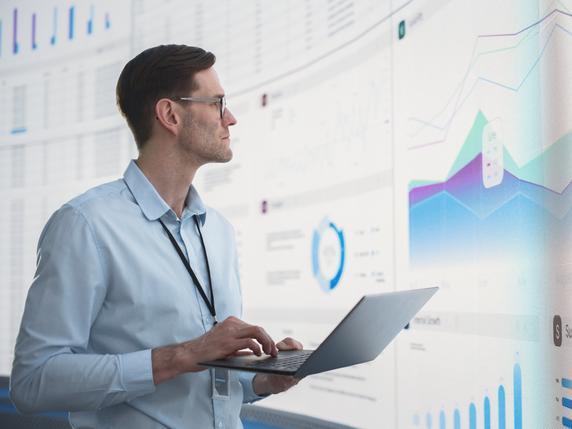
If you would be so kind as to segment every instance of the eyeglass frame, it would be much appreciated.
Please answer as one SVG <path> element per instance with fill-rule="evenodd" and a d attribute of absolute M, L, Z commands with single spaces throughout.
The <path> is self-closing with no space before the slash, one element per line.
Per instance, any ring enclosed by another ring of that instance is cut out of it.
<path fill-rule="evenodd" d="M 227 108 L 226 98 L 223 94 L 223 96 L 209 97 L 195 97 L 191 96 L 185 97 L 173 97 L 172 100 L 175 101 L 183 101 L 196 102 L 210 104 L 218 104 L 219 106 L 220 119 L 222 120 Z"/>

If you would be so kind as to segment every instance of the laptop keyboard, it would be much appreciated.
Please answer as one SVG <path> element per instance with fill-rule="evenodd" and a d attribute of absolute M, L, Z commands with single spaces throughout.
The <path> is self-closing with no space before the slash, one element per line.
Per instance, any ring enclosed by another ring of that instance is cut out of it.
<path fill-rule="evenodd" d="M 276 358 L 270 358 L 263 360 L 249 362 L 245 365 L 254 368 L 273 369 L 285 371 L 296 371 L 307 359 L 313 352 L 313 350 L 302 350 L 294 354 L 288 353 L 288 355 L 280 357 L 280 352 Z"/>

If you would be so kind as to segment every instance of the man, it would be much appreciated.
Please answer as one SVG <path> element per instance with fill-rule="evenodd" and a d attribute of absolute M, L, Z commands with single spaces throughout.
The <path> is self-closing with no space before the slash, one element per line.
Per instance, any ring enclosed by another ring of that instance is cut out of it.
<path fill-rule="evenodd" d="M 122 179 L 94 188 L 64 205 L 50 218 L 39 239 L 36 274 L 28 296 L 16 347 L 11 379 L 11 398 L 21 412 L 70 410 L 70 423 L 76 428 L 240 428 L 240 404 L 289 389 L 298 381 L 289 377 L 247 374 L 223 370 L 208 370 L 197 363 L 232 355 L 244 349 L 275 356 L 278 349 L 299 349 L 303 346 L 290 337 L 276 344 L 263 329 L 240 321 L 241 299 L 233 228 L 218 212 L 204 205 L 192 184 L 197 168 L 211 162 L 228 162 L 232 157 L 229 128 L 237 121 L 226 106 L 223 90 L 213 67 L 215 56 L 197 47 L 170 45 L 148 49 L 131 60 L 122 71 L 117 87 L 117 102 L 132 131 L 139 150 L 139 159 L 130 163 Z"/>

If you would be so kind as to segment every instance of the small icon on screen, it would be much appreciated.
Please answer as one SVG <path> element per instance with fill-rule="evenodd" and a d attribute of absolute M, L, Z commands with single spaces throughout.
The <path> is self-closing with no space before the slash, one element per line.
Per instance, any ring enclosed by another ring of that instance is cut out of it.
<path fill-rule="evenodd" d="M 562 321 L 560 316 L 559 315 L 555 315 L 553 319 L 553 335 L 554 345 L 558 347 L 560 347 L 562 343 Z"/>
<path fill-rule="evenodd" d="M 398 27 L 398 36 L 399 40 L 403 39 L 405 37 L 406 31 L 406 24 L 404 20 L 401 20 Z"/>

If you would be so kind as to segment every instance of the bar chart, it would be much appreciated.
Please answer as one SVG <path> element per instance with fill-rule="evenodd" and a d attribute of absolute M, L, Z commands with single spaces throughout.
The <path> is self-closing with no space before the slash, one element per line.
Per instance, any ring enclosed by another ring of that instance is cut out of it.
<path fill-rule="evenodd" d="M 12 57 L 24 54 L 42 51 L 47 47 L 56 47 L 63 41 L 76 42 L 80 39 L 108 32 L 111 28 L 113 11 L 104 5 L 92 3 L 66 6 L 58 5 L 51 6 L 47 5 L 30 8 L 32 7 L 15 6 L 11 8 L 0 9 L 0 58 L 5 57 L 4 53 L 11 53 Z"/>
<path fill-rule="evenodd" d="M 562 378 L 560 383 L 563 390 L 561 399 L 562 411 L 563 413 L 567 413 L 567 416 L 563 414 L 561 420 L 562 425 L 567 428 L 572 428 L 572 379 L 568 378 Z"/>
<path fill-rule="evenodd" d="M 496 390 L 496 397 L 485 395 L 482 402 L 471 401 L 466 407 L 456 407 L 451 412 L 441 409 L 438 413 L 438 429 L 461 429 L 465 428 L 472 429 L 483 428 L 488 429 L 495 427 L 502 429 L 512 428 L 523 429 L 523 402 L 522 395 L 523 391 L 521 365 L 517 362 L 513 368 L 512 387 L 513 391 L 512 422 L 507 415 L 507 397 L 505 384 L 500 384 Z M 420 424 L 421 420 L 418 415 L 413 418 L 414 426 L 429 429 L 433 429 L 433 413 L 427 412 L 425 416 L 425 426 Z M 572 397 L 572 380 L 562 379 L 562 386 L 567 385 Z M 566 419 L 567 425 L 564 416 L 562 423 L 567 427 L 572 428 L 572 419 Z M 570 409 L 572 409 L 572 399 L 566 399 Z M 497 418 L 497 422 L 492 421 L 495 414 Z"/>

